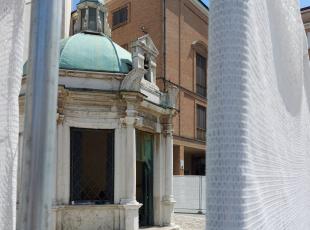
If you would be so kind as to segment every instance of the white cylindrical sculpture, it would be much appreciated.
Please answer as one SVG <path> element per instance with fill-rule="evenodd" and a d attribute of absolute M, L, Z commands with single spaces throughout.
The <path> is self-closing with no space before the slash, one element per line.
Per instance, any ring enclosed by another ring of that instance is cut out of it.
<path fill-rule="evenodd" d="M 18 211 L 18 217 L 17 226 L 18 230 L 42 230 L 51 228 L 52 206 L 55 196 L 55 176 L 56 154 L 57 150 L 56 145 L 56 119 L 57 105 L 58 83 L 59 59 L 59 49 L 62 17 L 61 13 L 63 0 L 45 1 L 33 0 L 31 11 L 31 28 L 29 66 L 29 75 L 27 75 L 27 85 L 24 134 L 23 145 L 21 184 L 20 207 Z"/>
<path fill-rule="evenodd" d="M 20 0 L 3 0 L 0 5 L 0 78 L 0 165 L 0 229 L 12 230 L 15 229 L 16 211 L 16 196 L 17 174 L 18 146 L 19 119 L 18 98 L 20 89 L 23 60 L 23 15 L 24 1 Z"/>
<path fill-rule="evenodd" d="M 208 91 L 207 170 L 207 230 L 261 229 L 282 230 L 306 230 L 310 228 L 310 103 L 310 76 L 306 37 L 301 19 L 298 1 L 277 0 L 273 1 L 267 0 L 237 0 L 233 1 L 213 0 L 210 6 L 209 36 Z"/>

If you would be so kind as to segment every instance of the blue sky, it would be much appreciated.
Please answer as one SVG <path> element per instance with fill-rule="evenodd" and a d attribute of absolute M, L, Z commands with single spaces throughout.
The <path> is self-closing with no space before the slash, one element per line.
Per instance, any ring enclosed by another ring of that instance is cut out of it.
<path fill-rule="evenodd" d="M 310 0 L 300 0 L 300 3 L 301 7 L 305 7 L 310 6 Z M 72 7 L 74 10 L 77 3 L 79 0 L 72 0 L 73 2 Z M 209 0 L 201 0 L 204 2 L 205 2 L 207 5 Z"/>
<path fill-rule="evenodd" d="M 310 0 L 300 0 L 300 3 L 301 7 L 305 7 L 310 6 Z"/>

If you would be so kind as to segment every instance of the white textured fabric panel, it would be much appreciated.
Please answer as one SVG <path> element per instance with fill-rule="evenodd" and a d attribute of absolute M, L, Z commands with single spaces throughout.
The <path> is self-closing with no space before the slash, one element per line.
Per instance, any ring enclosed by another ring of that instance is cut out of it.
<path fill-rule="evenodd" d="M 209 31 L 208 98 L 207 200 L 207 230 L 261 229 L 280 230 L 310 230 L 310 78 L 307 43 L 297 0 L 211 0 L 210 6 Z"/>
<path fill-rule="evenodd" d="M 18 149 L 18 142 L 19 122 L 18 97 L 20 89 L 20 84 L 22 72 L 23 44 L 23 31 L 22 33 L 23 11 L 24 1 L 20 0 L 0 0 L 0 230 L 10 230 L 15 229 L 16 209 L 16 185 Z"/>

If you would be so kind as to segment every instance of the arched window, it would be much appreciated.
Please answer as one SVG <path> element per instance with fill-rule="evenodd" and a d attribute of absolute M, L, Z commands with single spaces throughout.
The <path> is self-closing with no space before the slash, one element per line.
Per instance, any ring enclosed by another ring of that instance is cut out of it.
<path fill-rule="evenodd" d="M 206 98 L 207 94 L 207 47 L 205 43 L 201 41 L 196 41 L 192 43 L 192 46 L 194 50 L 195 56 L 194 58 L 195 62 L 195 80 L 196 84 L 195 85 L 196 93 L 201 96 L 205 98 Z"/>

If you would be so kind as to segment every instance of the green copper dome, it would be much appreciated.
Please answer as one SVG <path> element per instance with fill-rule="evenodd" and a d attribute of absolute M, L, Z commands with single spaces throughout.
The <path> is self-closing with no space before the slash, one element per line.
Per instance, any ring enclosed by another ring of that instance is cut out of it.
<path fill-rule="evenodd" d="M 61 48 L 60 53 L 59 68 L 61 69 L 80 70 L 89 71 L 110 72 L 127 73 L 131 70 L 132 61 L 131 54 L 126 50 L 121 47 L 115 43 L 109 38 L 107 36 L 101 35 L 83 33 L 79 33 L 61 41 Z"/>
<path fill-rule="evenodd" d="M 77 70 L 86 71 L 103 72 L 124 73 L 128 73 L 132 68 L 132 60 L 131 53 L 121 47 L 115 43 L 107 36 L 98 34 L 78 33 L 68 38 L 61 40 L 60 49 L 59 69 Z M 28 72 L 28 60 L 24 66 L 23 72 L 25 76 Z"/>

